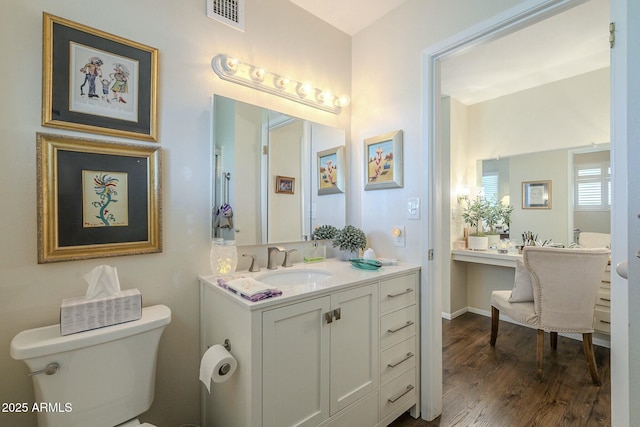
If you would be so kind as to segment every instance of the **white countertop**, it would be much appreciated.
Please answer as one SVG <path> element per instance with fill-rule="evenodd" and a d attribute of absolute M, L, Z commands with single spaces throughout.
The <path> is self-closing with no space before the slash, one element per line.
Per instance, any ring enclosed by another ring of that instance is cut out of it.
<path fill-rule="evenodd" d="M 200 281 L 205 285 L 216 290 L 222 295 L 250 310 L 259 309 L 313 296 L 322 296 L 342 287 L 346 287 L 384 279 L 414 271 L 420 271 L 420 265 L 404 263 L 394 266 L 383 266 L 376 271 L 361 270 L 352 266 L 350 262 L 333 259 L 329 259 L 323 262 L 307 263 L 298 263 L 290 267 L 280 267 L 274 270 L 263 269 L 259 272 L 251 273 L 247 271 L 236 272 L 232 278 L 249 277 L 259 280 L 260 276 L 278 272 L 300 270 L 323 270 L 332 274 L 326 279 L 310 284 L 277 287 L 282 291 L 282 295 L 255 302 L 249 301 L 219 286 L 214 275 L 200 276 Z"/>
<path fill-rule="evenodd" d="M 483 264 L 507 267 L 515 268 L 517 259 L 522 259 L 522 254 L 518 254 L 517 252 L 509 252 L 505 254 L 499 254 L 496 249 L 491 249 L 484 251 L 478 251 L 466 249 L 452 250 L 451 251 L 453 261 L 459 261 Z"/>

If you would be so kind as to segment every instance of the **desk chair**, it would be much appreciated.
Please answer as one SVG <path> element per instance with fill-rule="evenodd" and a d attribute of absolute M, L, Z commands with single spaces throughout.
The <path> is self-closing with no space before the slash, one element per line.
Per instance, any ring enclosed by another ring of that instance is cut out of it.
<path fill-rule="evenodd" d="M 594 356 L 592 338 L 594 319 L 594 311 L 597 295 L 610 253 L 609 249 L 566 249 L 542 247 L 525 247 L 523 251 L 523 263 L 516 268 L 516 280 L 513 291 L 493 291 L 491 296 L 492 314 L 492 323 L 490 344 L 495 347 L 497 337 L 500 313 L 528 327 L 537 329 L 537 378 L 542 380 L 542 365 L 544 345 L 544 331 L 551 333 L 550 343 L 553 350 L 557 349 L 557 332 L 572 333 L 582 333 L 584 353 L 594 385 L 601 385 Z M 527 286 L 532 286 L 533 299 L 528 301 L 517 298 Z"/>

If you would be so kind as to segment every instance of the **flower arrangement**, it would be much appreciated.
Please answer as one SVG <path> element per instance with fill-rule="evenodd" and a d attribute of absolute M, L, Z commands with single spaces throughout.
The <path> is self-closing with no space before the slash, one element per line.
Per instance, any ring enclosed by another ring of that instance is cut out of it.
<path fill-rule="evenodd" d="M 333 239 L 337 236 L 338 232 L 337 228 L 331 225 L 323 225 L 316 227 L 312 234 L 312 240 L 329 240 Z"/>
<path fill-rule="evenodd" d="M 333 247 L 336 247 L 343 251 L 354 252 L 359 252 L 360 249 L 364 250 L 366 247 L 366 236 L 363 231 L 351 225 L 346 225 L 343 229 L 339 230 L 333 241 Z"/>

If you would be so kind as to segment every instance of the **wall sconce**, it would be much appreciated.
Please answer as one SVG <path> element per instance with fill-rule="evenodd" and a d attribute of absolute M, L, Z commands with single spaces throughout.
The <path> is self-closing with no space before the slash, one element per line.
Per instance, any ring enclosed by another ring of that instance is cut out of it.
<path fill-rule="evenodd" d="M 239 84 L 278 96 L 332 113 L 337 114 L 349 104 L 349 99 L 346 95 L 336 96 L 330 91 L 312 87 L 311 83 L 295 81 L 288 76 L 271 72 L 260 67 L 244 63 L 233 57 L 223 54 L 218 54 L 212 60 L 212 67 L 214 71 L 221 79 Z"/>

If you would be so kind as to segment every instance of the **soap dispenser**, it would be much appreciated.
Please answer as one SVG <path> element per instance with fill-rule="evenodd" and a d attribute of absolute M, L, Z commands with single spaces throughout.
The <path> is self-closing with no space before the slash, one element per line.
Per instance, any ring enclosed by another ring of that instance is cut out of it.
<path fill-rule="evenodd" d="M 303 262 L 307 263 L 318 262 L 324 261 L 326 257 L 326 246 L 313 239 L 310 243 L 305 246 L 303 253 Z"/>

